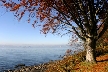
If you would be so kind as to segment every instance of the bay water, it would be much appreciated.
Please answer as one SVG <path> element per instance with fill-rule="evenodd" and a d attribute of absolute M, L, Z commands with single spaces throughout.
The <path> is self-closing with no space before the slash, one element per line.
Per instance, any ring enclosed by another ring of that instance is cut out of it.
<path fill-rule="evenodd" d="M 13 46 L 14 47 L 5 46 L 7 47 L 3 46 L 0 46 L 0 72 L 2 72 L 4 70 L 10 69 L 14 69 L 15 65 L 21 64 L 25 64 L 27 66 L 31 65 L 35 65 L 47 62 L 51 60 L 58 60 L 62 58 L 59 56 L 64 56 L 67 49 L 72 49 L 72 47 L 70 46 L 61 46 L 63 47 L 59 46 L 38 46 L 34 47 L 28 46 L 26 47 L 22 46 L 24 47 L 20 46 L 19 47 Z M 74 48 L 73 48 L 74 50 L 76 49 Z"/>

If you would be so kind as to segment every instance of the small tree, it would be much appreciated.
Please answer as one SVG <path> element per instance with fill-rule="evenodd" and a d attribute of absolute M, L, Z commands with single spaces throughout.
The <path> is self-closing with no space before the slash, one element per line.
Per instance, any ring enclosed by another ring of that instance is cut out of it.
<path fill-rule="evenodd" d="M 14 12 L 15 16 L 18 17 L 19 21 L 24 15 L 24 14 L 28 14 L 28 23 L 33 17 L 33 19 L 35 18 L 33 25 L 33 27 L 38 26 L 38 20 L 39 20 L 44 23 L 40 24 L 43 27 L 42 29 L 42 32 L 46 34 L 47 33 L 51 31 L 54 33 L 59 32 L 57 31 L 65 29 L 65 32 L 74 34 L 78 37 L 83 40 L 86 45 L 85 47 L 86 49 L 86 61 L 93 62 L 97 61 L 96 60 L 95 54 L 96 42 L 104 33 L 108 27 L 108 1 L 106 0 L 20 0 L 16 1 L 12 0 L 0 0 L 2 5 L 3 6 L 7 8 L 12 12 Z M 103 27 L 103 28 L 101 27 L 102 25 Z"/>

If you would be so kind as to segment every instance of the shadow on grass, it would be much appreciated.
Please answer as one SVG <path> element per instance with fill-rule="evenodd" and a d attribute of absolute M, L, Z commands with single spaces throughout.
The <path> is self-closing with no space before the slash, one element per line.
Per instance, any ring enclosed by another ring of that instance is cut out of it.
<path fill-rule="evenodd" d="M 108 59 L 103 60 L 98 61 L 96 62 L 101 62 L 108 61 Z"/>

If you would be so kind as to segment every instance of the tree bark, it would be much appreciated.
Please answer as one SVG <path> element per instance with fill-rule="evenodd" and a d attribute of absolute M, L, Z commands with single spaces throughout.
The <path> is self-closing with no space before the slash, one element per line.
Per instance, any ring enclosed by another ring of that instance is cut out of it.
<path fill-rule="evenodd" d="M 85 45 L 86 49 L 85 47 L 86 51 L 86 60 L 87 62 L 96 63 L 96 61 L 95 51 L 96 47 L 96 41 L 95 40 L 91 38 L 87 38 L 86 41 L 86 47 Z"/>

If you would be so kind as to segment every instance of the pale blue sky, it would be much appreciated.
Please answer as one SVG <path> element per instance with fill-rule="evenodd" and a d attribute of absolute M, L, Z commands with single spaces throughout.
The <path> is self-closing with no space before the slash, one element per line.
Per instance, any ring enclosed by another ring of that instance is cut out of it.
<path fill-rule="evenodd" d="M 40 44 L 38 45 L 43 44 L 48 44 L 46 45 L 51 44 L 51 45 L 54 44 L 52 45 L 59 44 L 68 44 L 69 40 L 69 36 L 66 35 L 62 37 L 57 35 L 49 34 L 47 34 L 46 38 L 44 34 L 40 34 L 39 28 L 33 28 L 31 24 L 27 23 L 26 18 L 27 17 L 25 17 L 19 22 L 15 16 L 14 18 L 14 15 L 12 13 L 8 12 L 5 13 L 5 10 L 0 8 L 0 44 L 1 44 L 5 45 L 4 44 L 8 45 L 12 44 L 10 45 L 23 44 Z"/>

